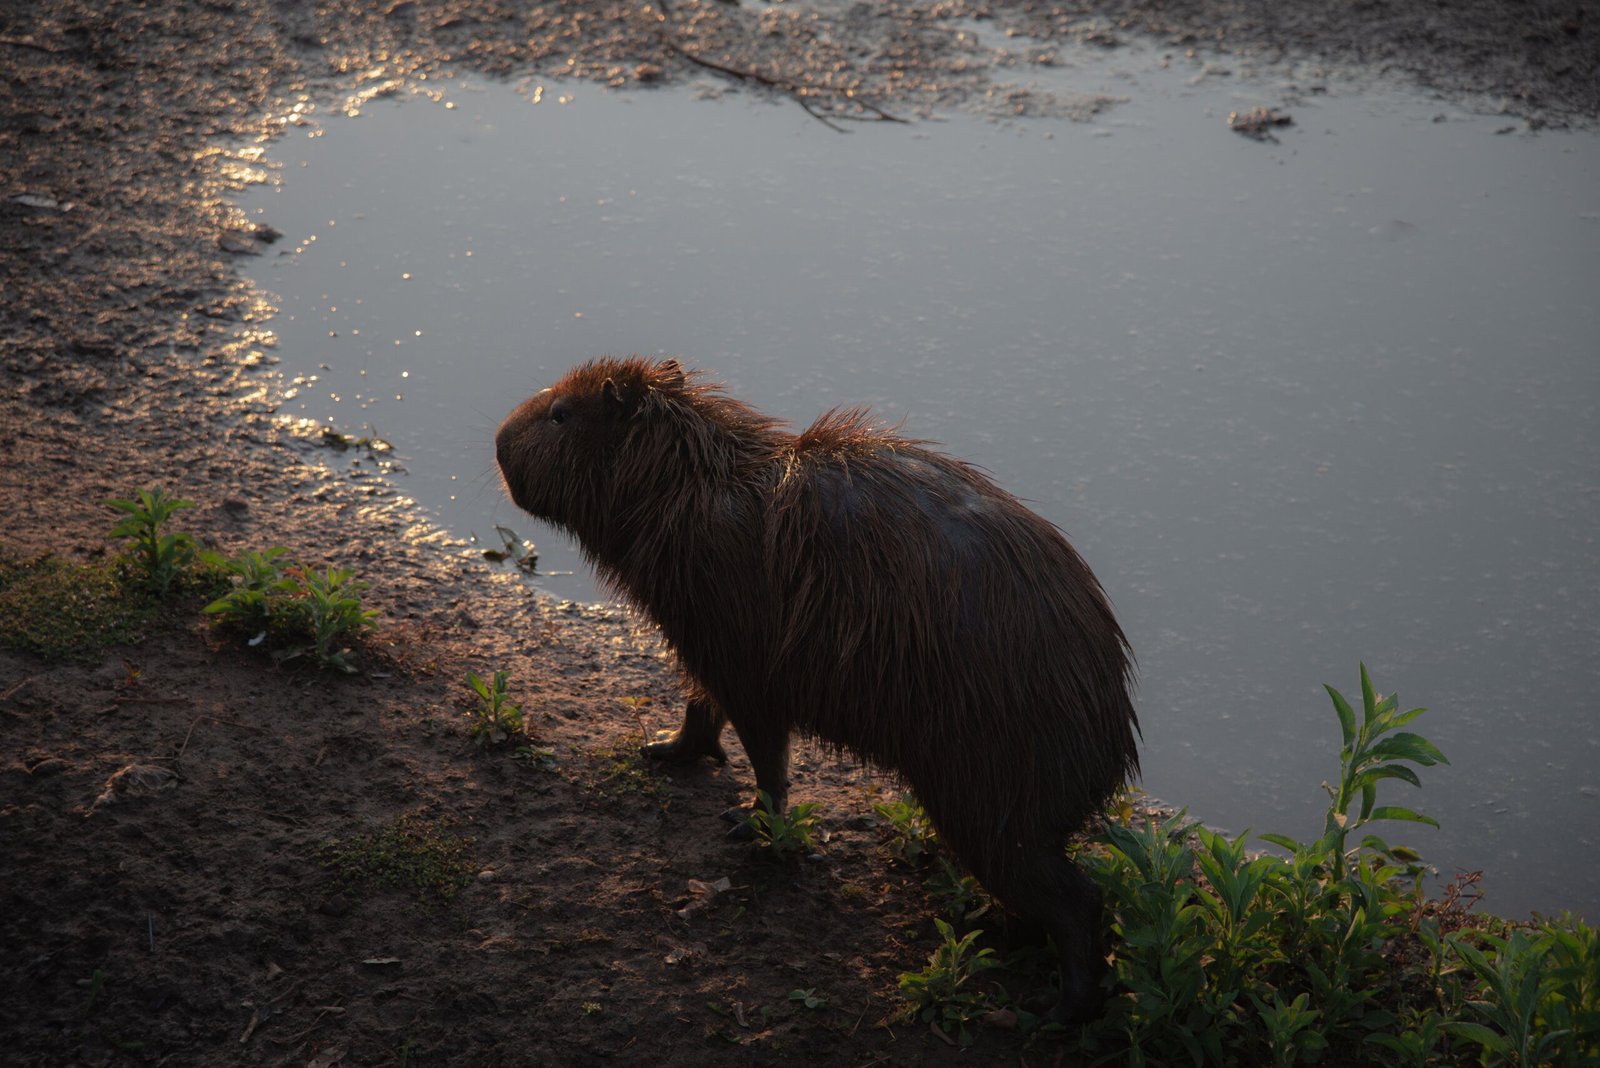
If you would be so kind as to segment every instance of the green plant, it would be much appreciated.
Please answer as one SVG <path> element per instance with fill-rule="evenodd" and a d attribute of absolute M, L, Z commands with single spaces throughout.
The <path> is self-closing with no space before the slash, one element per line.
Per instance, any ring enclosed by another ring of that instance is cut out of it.
<path fill-rule="evenodd" d="M 886 847 L 891 857 L 898 862 L 914 867 L 928 860 L 937 849 L 938 836 L 930 820 L 913 795 L 907 793 L 897 800 L 873 805 L 874 810 L 888 823 L 892 833 Z"/>
<path fill-rule="evenodd" d="M 202 612 L 218 617 L 218 621 L 255 636 L 252 643 L 264 640 L 273 621 L 274 600 L 291 595 L 296 588 L 295 580 L 285 575 L 287 548 L 274 547 L 263 551 L 247 551 L 231 559 L 210 553 L 202 554 L 203 558 L 229 577 L 233 584 L 227 593 L 208 604 Z"/>
<path fill-rule="evenodd" d="M 1516 930 L 1507 939 L 1480 932 L 1478 936 L 1492 950 L 1488 954 L 1460 936 L 1452 936 L 1449 942 L 1479 980 L 1479 997 L 1466 1001 L 1476 1020 L 1453 1020 L 1442 1025 L 1447 1032 L 1476 1044 L 1497 1063 L 1523 1066 L 1555 1063 L 1564 1043 L 1575 1034 L 1572 1027 L 1548 1027 L 1547 998 L 1556 982 L 1550 972 L 1552 936 L 1530 937 L 1526 931 Z"/>
<path fill-rule="evenodd" d="M 87 1020 L 92 1016 L 98 999 L 105 986 L 106 980 L 106 973 L 100 969 L 95 969 L 92 973 L 90 979 L 81 983 L 87 987 L 86 1000 L 79 1013 L 79 1020 Z"/>
<path fill-rule="evenodd" d="M 356 670 L 348 658 L 349 651 L 344 644 L 375 625 L 376 611 L 361 608 L 360 594 L 370 587 L 367 582 L 354 580 L 353 571 L 329 566 L 322 574 L 295 567 L 290 573 L 300 584 L 298 592 L 308 618 L 312 650 L 320 667 L 333 667 L 350 674 Z"/>
<path fill-rule="evenodd" d="M 1343 742 L 1337 786 L 1327 788 L 1330 801 L 1321 837 L 1311 843 L 1272 833 L 1260 836 L 1289 854 L 1250 856 L 1243 836 L 1228 838 L 1179 815 L 1134 827 L 1112 820 L 1081 854 L 1105 892 L 1117 946 L 1116 980 L 1126 992 L 1094 1028 L 1093 1043 L 1138 1051 L 1135 1059 L 1284 1064 L 1322 1057 L 1329 1050 L 1428 1054 L 1440 1035 L 1423 1020 L 1410 1046 L 1364 1041 L 1376 1031 L 1395 1030 L 1408 989 L 1436 989 L 1442 971 L 1422 949 L 1427 939 L 1411 929 L 1420 901 L 1420 866 L 1413 851 L 1384 842 L 1369 826 L 1383 820 L 1434 823 L 1410 808 L 1376 805 L 1377 783 L 1390 778 L 1421 785 L 1412 765 L 1427 766 L 1446 762 L 1433 743 L 1400 729 L 1422 714 L 1420 708 L 1400 714 L 1395 697 L 1379 698 L 1363 666 L 1361 722 L 1341 694 L 1329 687 Z M 1420 975 L 1397 977 L 1384 952 L 1404 941 L 1417 945 Z"/>
<path fill-rule="evenodd" d="M 451 833 L 442 821 L 415 812 L 402 814 L 378 830 L 356 836 L 344 843 L 323 846 L 323 863 L 339 872 L 349 890 L 372 884 L 380 888 L 410 890 L 423 899 L 450 900 L 471 883 L 475 867 L 472 860 L 471 841 Z"/>
<path fill-rule="evenodd" d="M 467 674 L 467 681 L 478 697 L 478 704 L 472 711 L 471 735 L 479 746 L 502 743 L 522 731 L 524 726 L 524 716 L 520 708 L 508 700 L 509 672 L 497 669 L 488 682 L 471 672 Z"/>
<path fill-rule="evenodd" d="M 788 1000 L 801 1003 L 806 1009 L 814 1010 L 826 1007 L 829 1000 L 826 995 L 818 994 L 816 988 L 795 989 L 789 993 Z"/>
<path fill-rule="evenodd" d="M 934 922 L 941 941 L 930 955 L 927 967 L 919 971 L 901 973 L 898 982 L 899 989 L 921 1020 L 937 1025 L 947 1033 L 954 1028 L 957 1041 L 964 1047 L 972 1041 L 966 1025 L 994 1008 L 991 998 L 972 984 L 976 976 L 1000 964 L 989 947 L 975 948 L 975 942 L 982 932 L 975 929 L 957 939 L 951 924 L 935 917 Z"/>
<path fill-rule="evenodd" d="M 750 809 L 747 818 L 759 846 L 775 855 L 808 854 L 815 850 L 815 833 L 818 821 L 816 803 L 808 802 L 792 806 L 786 813 L 775 810 L 771 796 L 767 792 L 758 790 L 757 805 Z"/>
<path fill-rule="evenodd" d="M 556 766 L 555 749 L 551 747 L 539 747 L 528 745 L 516 746 L 512 754 L 513 759 L 529 768 L 537 768 L 549 771 L 555 770 Z"/>
<path fill-rule="evenodd" d="M 110 499 L 104 502 L 107 506 L 124 513 L 124 517 L 107 535 L 114 539 L 131 539 L 133 543 L 132 557 L 135 564 L 143 569 L 142 581 L 153 592 L 165 597 L 174 582 L 193 561 L 196 549 L 194 539 L 187 533 L 162 533 L 162 527 L 177 510 L 194 507 L 194 502 L 168 496 L 160 487 L 152 490 L 139 490 L 132 499 Z"/>
<path fill-rule="evenodd" d="M 1418 855 L 1375 834 L 1379 821 L 1434 824 L 1410 808 L 1378 804 L 1377 791 L 1385 778 L 1421 785 L 1416 769 L 1447 762 L 1434 744 L 1403 729 L 1421 714 L 1377 693 L 1363 666 L 1360 715 L 1335 689 L 1328 690 L 1341 729 L 1340 763 L 1319 837 L 1307 842 L 1277 833 L 1259 836 L 1284 852 L 1252 855 L 1245 835 L 1226 836 L 1178 814 L 1137 821 L 1131 806 L 1123 805 L 1074 853 L 1104 892 L 1114 956 L 1107 1011 L 1078 1034 L 1078 1053 L 1086 1063 L 1233 1065 L 1322 1063 L 1539 1065 L 1572 1066 L 1600 1064 L 1600 931 L 1570 916 L 1521 924 L 1470 914 L 1477 875 L 1457 877 L 1436 902 L 1424 897 Z M 901 991 L 925 1019 L 959 1030 L 992 1005 L 982 993 L 958 981 L 972 945 L 939 920 L 942 944 L 927 970 L 901 976 Z M 1005 964 L 1013 975 L 1023 970 L 1028 954 L 1016 953 Z M 882 813 L 894 826 L 904 810 Z"/>
<path fill-rule="evenodd" d="M 1313 1028 L 1321 1011 L 1309 1008 L 1309 994 L 1301 993 L 1286 1005 L 1275 991 L 1272 1004 L 1268 1005 L 1254 993 L 1249 996 L 1257 1008 L 1266 1031 L 1274 1064 L 1282 1068 L 1293 1065 L 1300 1053 L 1320 1054 L 1326 1043 L 1321 1034 Z"/>
<path fill-rule="evenodd" d="M 937 854 L 934 869 L 925 880 L 924 887 L 945 915 L 955 921 L 974 920 L 987 912 L 991 903 L 975 877 L 962 871 L 952 860 L 941 854 Z"/>
<path fill-rule="evenodd" d="M 160 608 L 153 595 L 143 589 L 125 589 L 116 564 L 97 561 L 77 563 L 51 556 L 25 561 L 16 560 L 0 551 L 0 646 L 30 653 L 48 660 L 97 661 L 111 646 L 138 641 Z"/>
<path fill-rule="evenodd" d="M 376 610 L 363 609 L 360 595 L 370 587 L 367 582 L 355 580 L 353 571 L 330 566 L 320 572 L 288 561 L 286 548 L 276 547 L 261 551 L 248 551 L 228 560 L 215 554 L 204 554 L 204 559 L 230 578 L 232 589 L 206 606 L 204 612 L 214 617 L 218 625 L 251 635 L 249 645 L 267 642 L 273 658 L 282 662 L 310 655 L 320 667 L 355 673 L 348 644 L 375 625 Z"/>
<path fill-rule="evenodd" d="M 1434 1061 L 1437 1055 L 1436 1048 L 1445 1035 L 1441 1018 L 1437 1013 L 1429 1011 L 1417 1014 L 1392 1033 L 1376 1033 L 1367 1035 L 1365 1042 L 1385 1049 L 1390 1053 L 1394 1064 L 1422 1068 Z"/>
<path fill-rule="evenodd" d="M 1600 929 L 1586 925 L 1569 914 L 1559 918 L 1542 920 L 1538 930 L 1547 943 L 1549 970 L 1546 976 L 1549 986 L 1541 1001 L 1540 1012 L 1546 1026 L 1570 1032 L 1570 1038 L 1564 1043 L 1563 1054 L 1576 1063 L 1600 1063 Z"/>
<path fill-rule="evenodd" d="M 1420 787 L 1420 777 L 1405 761 L 1425 767 L 1448 762 L 1436 746 L 1416 734 L 1398 730 L 1425 712 L 1421 707 L 1400 713 L 1395 695 L 1378 698 L 1364 664 L 1360 665 L 1363 717 L 1358 727 L 1352 707 L 1339 691 L 1325 685 L 1339 718 L 1343 740 L 1338 788 L 1324 785 L 1332 800 L 1328 810 L 1323 839 L 1317 844 L 1329 849 L 1334 863 L 1333 877 L 1343 877 L 1347 836 L 1371 823 L 1382 820 L 1410 821 L 1438 827 L 1437 820 L 1401 806 L 1375 807 L 1377 784 L 1384 779 L 1398 779 Z M 1390 859 L 1415 860 L 1409 849 L 1398 853 L 1376 835 L 1368 834 L 1361 841 L 1361 846 Z M 1294 842 L 1279 836 L 1262 835 L 1263 839 L 1293 849 Z M 1353 823 L 1349 812 L 1359 794 L 1360 809 Z"/>
<path fill-rule="evenodd" d="M 635 795 L 661 802 L 667 795 L 666 781 L 660 773 L 658 764 L 645 758 L 635 739 L 619 735 L 603 745 L 586 749 L 589 755 L 599 758 L 603 763 L 603 770 L 595 784 L 601 792 L 613 797 Z"/>

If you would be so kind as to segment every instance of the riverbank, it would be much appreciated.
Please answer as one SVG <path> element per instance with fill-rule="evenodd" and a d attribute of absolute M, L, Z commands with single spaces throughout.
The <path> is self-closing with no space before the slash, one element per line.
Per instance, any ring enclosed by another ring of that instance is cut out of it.
<path fill-rule="evenodd" d="M 113 516 L 102 501 L 157 484 L 198 504 L 174 523 L 226 553 L 282 545 L 310 566 L 347 566 L 373 585 L 367 602 L 381 614 L 357 677 L 287 670 L 210 634 L 193 603 L 178 603 L 137 642 L 82 663 L 0 652 L 0 843 L 14 875 L 4 889 L 6 1044 L 20 1063 L 237 1060 L 244 1063 L 585 1063 L 622 1057 L 866 1062 L 955 1056 L 925 1028 L 898 1022 L 897 973 L 922 965 L 935 941 L 921 880 L 886 863 L 871 806 L 887 788 L 850 763 L 802 752 L 794 796 L 823 803 L 824 860 L 774 867 L 720 840 L 716 812 L 742 797 L 751 777 L 742 760 L 667 780 L 624 758 L 646 731 L 673 723 L 672 668 L 651 640 L 617 612 L 552 605 L 427 525 L 383 477 L 349 478 L 315 439 L 280 421 L 255 369 L 270 358 L 270 308 L 240 272 L 272 242 L 227 205 L 227 194 L 251 179 L 258 143 L 292 122 L 296 103 L 393 90 L 453 62 L 493 74 L 560 73 L 626 87 L 708 76 L 792 98 L 826 121 L 1019 102 L 1004 89 L 1009 64 L 1045 61 L 1048 48 L 1106 47 L 1145 32 L 1176 49 L 1220 48 L 1256 63 L 1372 65 L 1505 110 L 1524 126 L 1596 121 L 1596 24 L 1586 9 L 1396 5 L 1376 14 L 1309 4 L 1275 6 L 1270 21 L 1221 5 L 847 5 L 506 6 L 463 2 L 278 7 L 246 1 L 151 6 L 49 3 L 0 24 L 6 86 L 0 121 L 4 392 L 0 390 L 0 551 L 9 559 L 103 560 Z M 347 882 L 330 855 L 348 855 L 374 836 L 419 825 L 465 848 L 466 884 L 448 898 Z M 547 759 L 479 752 L 465 732 L 466 674 L 508 670 Z M 94 807 L 120 769 L 153 763 L 177 773 L 169 789 Z M 979 51 L 956 35 L 964 18 L 1026 31 L 1006 56 Z M 998 1057 L 1027 1040 L 996 1030 L 985 1038 Z M 788 995 L 809 988 L 829 997 L 820 1011 Z"/>

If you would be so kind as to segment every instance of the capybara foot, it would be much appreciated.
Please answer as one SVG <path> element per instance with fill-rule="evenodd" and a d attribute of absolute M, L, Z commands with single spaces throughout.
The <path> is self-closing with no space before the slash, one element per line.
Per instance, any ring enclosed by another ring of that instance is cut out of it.
<path fill-rule="evenodd" d="M 1063 966 L 1061 970 L 1062 985 L 1060 997 L 1050 1011 L 1049 1016 L 1053 1021 L 1066 1025 L 1085 1025 L 1098 1019 L 1105 1014 L 1107 994 L 1099 980 L 1106 969 L 1088 970 Z"/>
<path fill-rule="evenodd" d="M 649 759 L 676 764 L 689 764 L 709 756 L 719 765 L 727 763 L 727 755 L 719 740 L 713 739 L 708 740 L 685 737 L 685 731 L 679 729 L 659 740 L 648 743 L 641 747 L 642 754 Z"/>
<path fill-rule="evenodd" d="M 755 831 L 750 819 L 751 807 L 738 804 L 721 812 L 722 819 L 732 825 L 724 836 L 726 841 L 743 842 L 752 841 L 755 837 Z"/>

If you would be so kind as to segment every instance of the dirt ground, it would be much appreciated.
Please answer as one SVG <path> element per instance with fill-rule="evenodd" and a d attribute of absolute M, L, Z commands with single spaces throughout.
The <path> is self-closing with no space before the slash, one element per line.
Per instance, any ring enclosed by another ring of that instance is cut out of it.
<path fill-rule="evenodd" d="M 1075 46 L 1112 47 L 1143 34 L 1172 49 L 1215 49 L 1260 60 L 1389 72 L 1538 125 L 1592 125 L 1600 113 L 1600 14 L 1592 3 L 1233 2 L 1110 0 L 1100 3 L 514 3 L 504 0 L 291 3 L 287 0 L 51 1 L 0 10 L 0 554 L 91 560 L 107 553 L 105 499 L 156 484 L 199 503 L 178 524 L 226 552 L 283 544 L 308 563 L 352 566 L 367 581 L 381 621 L 351 678 L 285 669 L 208 633 L 194 603 L 179 606 L 141 642 L 84 664 L 0 652 L 0 1036 L 8 1065 L 221 1064 L 1050 1063 L 1063 1058 L 1062 1039 L 987 1027 L 968 1054 L 898 1015 L 897 973 L 923 965 L 935 939 L 921 876 L 890 864 L 871 805 L 894 789 L 848 761 L 799 749 L 793 798 L 821 802 L 826 841 L 817 857 L 776 864 L 722 839 L 717 814 L 750 788 L 744 760 L 665 777 L 626 759 L 645 732 L 674 722 L 675 686 L 668 656 L 624 614 L 543 600 L 420 520 L 384 479 L 336 474 L 320 447 L 272 418 L 274 400 L 255 377 L 271 308 L 241 275 L 265 241 L 224 201 L 297 100 L 367 92 L 454 63 L 505 75 L 535 72 L 645 85 L 713 75 L 792 98 L 831 121 L 993 100 L 1011 67 Z M 428 828 L 466 878 L 452 897 L 353 879 L 337 859 L 395 828 Z M 509 669 L 543 755 L 529 761 L 476 749 L 465 732 L 466 673 Z M 113 774 L 132 764 L 176 773 L 164 788 L 95 805 Z M 953 33 L 962 18 L 1025 32 L 1008 53 L 979 52 Z"/>

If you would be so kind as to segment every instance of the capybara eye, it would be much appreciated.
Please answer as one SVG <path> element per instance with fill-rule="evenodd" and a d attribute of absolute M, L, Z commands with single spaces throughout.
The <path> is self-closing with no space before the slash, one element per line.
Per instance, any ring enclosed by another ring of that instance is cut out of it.
<path fill-rule="evenodd" d="M 559 425 L 565 422 L 570 414 L 568 405 L 565 404 L 563 400 L 559 400 L 552 404 L 549 414 L 549 419 L 551 423 Z"/>

